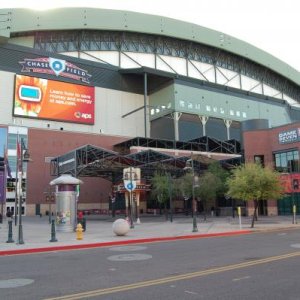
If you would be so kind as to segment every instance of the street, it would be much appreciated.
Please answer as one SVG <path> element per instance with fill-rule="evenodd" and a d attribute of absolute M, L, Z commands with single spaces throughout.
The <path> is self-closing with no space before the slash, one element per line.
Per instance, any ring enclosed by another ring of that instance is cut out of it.
<path fill-rule="evenodd" d="M 1 291 L 1 299 L 135 299 L 141 298 L 146 299 L 277 299 L 300 299 L 300 288 L 298 284 L 300 261 L 300 233 L 296 230 L 284 230 L 229 237 L 214 237 L 191 240 L 143 244 L 92 249 L 0 257 L 1 265 L 0 283 Z"/>

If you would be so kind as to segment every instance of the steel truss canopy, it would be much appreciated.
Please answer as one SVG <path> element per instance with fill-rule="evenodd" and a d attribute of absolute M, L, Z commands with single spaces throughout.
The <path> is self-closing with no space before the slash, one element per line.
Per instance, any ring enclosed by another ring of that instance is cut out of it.
<path fill-rule="evenodd" d="M 195 172 L 200 174 L 203 170 L 207 169 L 208 164 L 216 160 L 201 154 L 175 156 L 163 153 L 163 149 L 170 149 L 177 150 L 181 148 L 173 148 L 179 146 L 182 148 L 196 149 L 195 144 L 200 144 L 196 142 L 176 142 L 142 138 L 135 138 L 115 145 L 115 149 L 119 149 L 119 152 L 112 151 L 92 145 L 86 145 L 71 151 L 67 153 L 52 159 L 50 172 L 52 176 L 59 176 L 63 174 L 70 174 L 76 177 L 100 177 L 108 180 L 114 183 L 121 181 L 123 174 L 123 169 L 129 167 L 136 167 L 141 168 L 142 174 L 142 179 L 149 181 L 155 172 L 160 172 L 169 173 L 173 176 L 178 177 L 183 175 L 187 159 L 194 159 L 194 164 Z M 222 143 L 216 148 L 217 141 L 207 137 L 207 144 L 205 149 L 210 149 L 214 151 L 222 149 Z M 231 160 L 222 160 L 221 162 L 224 167 L 230 167 L 231 165 L 240 163 L 240 156 L 236 154 L 236 157 L 231 157 Z M 152 149 L 148 149 L 129 154 L 130 147 L 138 145 Z M 160 148 L 160 151 L 153 150 L 154 148 Z M 200 145 L 197 149 L 201 149 Z"/>
<path fill-rule="evenodd" d="M 114 146 L 114 150 L 120 153 L 124 154 L 128 154 L 130 151 L 130 147 L 136 146 L 137 147 L 168 149 L 186 150 L 190 151 L 209 152 L 219 153 L 234 154 L 239 154 L 241 151 L 241 146 L 238 141 L 233 139 L 225 141 L 220 141 L 214 138 L 205 136 L 188 141 L 184 142 L 182 141 L 166 140 L 149 138 L 139 137 L 134 138 L 115 145 Z"/>

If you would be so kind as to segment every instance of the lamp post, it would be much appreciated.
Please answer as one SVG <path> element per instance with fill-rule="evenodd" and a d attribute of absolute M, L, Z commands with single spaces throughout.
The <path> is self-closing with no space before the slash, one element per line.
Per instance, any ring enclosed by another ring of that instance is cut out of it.
<path fill-rule="evenodd" d="M 17 157 L 18 161 L 18 189 L 18 243 L 16 244 L 24 244 L 23 236 L 22 221 L 22 208 L 23 192 L 22 188 L 23 170 L 23 163 L 31 161 L 30 156 L 28 150 L 25 145 L 23 138 L 21 138 L 21 145 L 19 145 L 19 140 L 17 140 L 18 145 L 17 145 L 19 150 L 20 147 L 19 157 Z"/>
<path fill-rule="evenodd" d="M 196 215 L 197 211 L 197 206 L 195 198 L 195 180 L 194 163 L 192 158 L 186 161 L 186 167 L 183 169 L 188 170 L 192 170 L 192 200 L 193 218 L 193 228 L 192 232 L 198 232 Z"/>
<path fill-rule="evenodd" d="M 171 184 L 172 184 L 171 180 L 171 176 L 169 172 L 168 174 L 168 186 L 169 198 L 170 214 L 170 222 L 173 222 L 173 210 L 172 195 L 172 188 Z"/>

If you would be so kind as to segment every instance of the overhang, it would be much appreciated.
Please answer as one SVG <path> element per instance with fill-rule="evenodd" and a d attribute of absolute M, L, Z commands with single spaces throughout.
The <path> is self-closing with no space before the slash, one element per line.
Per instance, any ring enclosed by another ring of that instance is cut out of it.
<path fill-rule="evenodd" d="M 210 46 L 230 52 L 255 62 L 272 70 L 299 85 L 300 85 L 300 73 L 289 65 L 260 49 L 229 35 L 194 24 L 164 17 L 133 12 L 125 11 L 90 8 L 60 8 L 43 11 L 24 9 L 1 9 L 0 13 L 2 25 L 0 31 L 0 37 L 6 38 L 12 34 L 54 30 L 105 30 L 135 32 L 170 37 L 185 40 Z"/>

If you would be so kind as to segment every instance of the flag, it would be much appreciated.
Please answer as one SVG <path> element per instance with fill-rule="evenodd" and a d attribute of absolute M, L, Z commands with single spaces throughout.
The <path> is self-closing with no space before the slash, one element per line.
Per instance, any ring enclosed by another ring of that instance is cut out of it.
<path fill-rule="evenodd" d="M 4 164 L 6 168 L 6 172 L 8 173 L 6 173 L 9 178 L 12 178 L 11 169 L 9 165 L 8 156 L 8 154 L 7 147 L 4 151 Z"/>
<path fill-rule="evenodd" d="M 17 170 L 15 171 L 20 172 L 22 170 L 21 161 L 21 145 L 19 140 L 19 136 L 17 136 L 17 144 L 16 146 L 17 150 L 16 148 L 17 152 L 17 162 L 16 167 L 17 165 Z"/>

